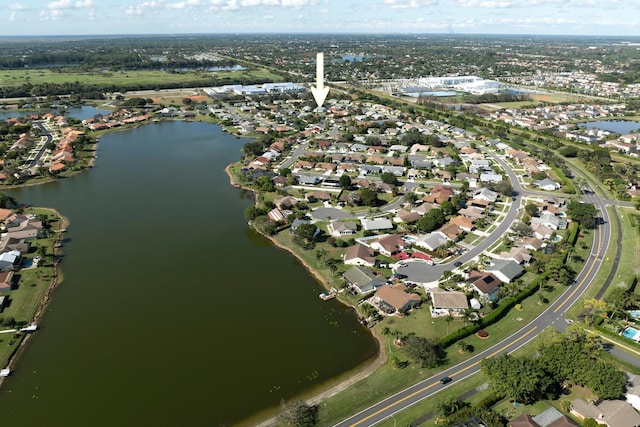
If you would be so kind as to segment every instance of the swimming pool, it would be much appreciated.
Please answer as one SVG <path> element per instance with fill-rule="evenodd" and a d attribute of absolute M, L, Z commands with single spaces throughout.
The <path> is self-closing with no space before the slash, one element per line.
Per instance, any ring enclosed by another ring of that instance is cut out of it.
<path fill-rule="evenodd" d="M 627 327 L 622 331 L 621 335 L 622 335 L 627 338 L 636 341 L 640 341 L 639 331 L 640 333 L 640 331 L 632 327 Z"/>
<path fill-rule="evenodd" d="M 628 311 L 630 317 L 635 318 L 633 319 L 640 318 L 640 310 L 630 310 L 632 311 Z"/>

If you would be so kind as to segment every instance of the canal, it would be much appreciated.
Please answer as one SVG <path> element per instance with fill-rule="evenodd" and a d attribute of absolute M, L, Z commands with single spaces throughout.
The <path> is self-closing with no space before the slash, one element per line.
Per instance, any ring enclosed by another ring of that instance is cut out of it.
<path fill-rule="evenodd" d="M 222 132 L 216 125 L 190 122 L 164 122 L 102 136 L 95 168 L 66 179 L 44 185 L 13 190 L 11 194 L 22 204 L 54 207 L 70 219 L 61 266 L 65 281 L 57 289 L 38 330 L 0 393 L 3 424 L 25 426 L 59 425 L 124 426 L 210 426 L 248 424 L 247 418 L 273 410 L 281 401 L 309 391 L 376 356 L 377 346 L 371 335 L 358 324 L 351 310 L 335 302 L 319 300 L 320 286 L 294 258 L 248 228 L 242 212 L 252 202 L 249 194 L 230 186 L 223 168 L 239 158 L 244 141 Z"/>

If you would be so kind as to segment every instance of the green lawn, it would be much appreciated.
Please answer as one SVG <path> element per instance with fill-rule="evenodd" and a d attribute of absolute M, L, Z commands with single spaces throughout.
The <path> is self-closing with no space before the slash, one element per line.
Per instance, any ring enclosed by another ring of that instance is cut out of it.
<path fill-rule="evenodd" d="M 14 318 L 19 324 L 27 325 L 31 322 L 46 293 L 53 278 L 53 269 L 51 257 L 53 250 L 53 244 L 56 236 L 54 232 L 50 232 L 51 236 L 32 242 L 32 251 L 28 254 L 24 254 L 24 258 L 33 258 L 37 253 L 37 247 L 45 245 L 48 256 L 46 260 L 38 266 L 21 270 L 15 273 L 17 280 L 17 287 L 3 294 L 9 297 L 10 304 L 0 313 L 0 319 Z M 21 339 L 23 334 L 6 333 L 0 335 L 0 367 L 4 367 Z M 54 216 L 51 210 L 45 209 L 27 209 L 26 213 L 45 214 L 50 219 L 51 230 L 59 230 L 61 224 Z M 6 326 L 1 326 L 0 330 L 10 329 Z"/>
<path fill-rule="evenodd" d="M 184 73 L 171 73 L 159 70 L 135 70 L 123 72 L 114 72 L 88 71 L 84 72 L 74 71 L 63 71 L 47 69 L 22 69 L 18 70 L 0 70 L 0 87 L 17 86 L 29 83 L 34 85 L 45 84 L 59 84 L 79 82 L 83 84 L 100 85 L 114 85 L 120 87 L 143 85 L 153 82 L 159 85 L 174 84 L 178 86 L 185 82 L 196 84 L 199 82 L 210 85 L 213 79 L 223 79 L 242 80 L 243 78 L 264 80 L 265 82 L 282 81 L 282 77 L 264 69 L 259 69 L 247 71 L 217 72 L 206 72 L 196 71 Z"/>

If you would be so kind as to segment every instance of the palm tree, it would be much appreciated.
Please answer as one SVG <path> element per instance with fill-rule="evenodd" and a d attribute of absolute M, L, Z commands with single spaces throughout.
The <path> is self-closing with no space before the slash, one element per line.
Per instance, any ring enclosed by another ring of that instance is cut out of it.
<path fill-rule="evenodd" d="M 325 259 L 327 252 L 325 249 L 321 248 L 316 251 L 316 258 L 318 262 L 318 266 L 321 258 L 322 258 L 324 263 Z"/>
<path fill-rule="evenodd" d="M 446 315 L 444 320 L 446 321 L 447 325 L 447 332 L 446 332 L 448 335 L 449 327 L 450 323 L 453 321 L 453 317 L 450 309 L 447 315 Z"/>
<path fill-rule="evenodd" d="M 467 326 L 468 322 L 475 318 L 476 311 L 472 308 L 468 307 L 463 310 L 462 315 L 462 319 L 465 323 L 465 326 Z"/>

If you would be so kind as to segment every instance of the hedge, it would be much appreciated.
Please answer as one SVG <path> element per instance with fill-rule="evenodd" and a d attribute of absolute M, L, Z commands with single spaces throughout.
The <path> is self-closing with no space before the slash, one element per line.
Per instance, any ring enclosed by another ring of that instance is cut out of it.
<path fill-rule="evenodd" d="M 481 329 L 483 329 L 495 323 L 505 317 L 510 310 L 525 299 L 532 295 L 540 289 L 540 283 L 548 278 L 548 273 L 544 273 L 539 276 L 526 288 L 519 292 L 516 296 L 508 298 L 494 310 L 484 317 L 479 322 L 464 327 L 451 333 L 441 339 L 440 343 L 443 348 L 448 347 L 460 340 L 467 337 Z"/>

